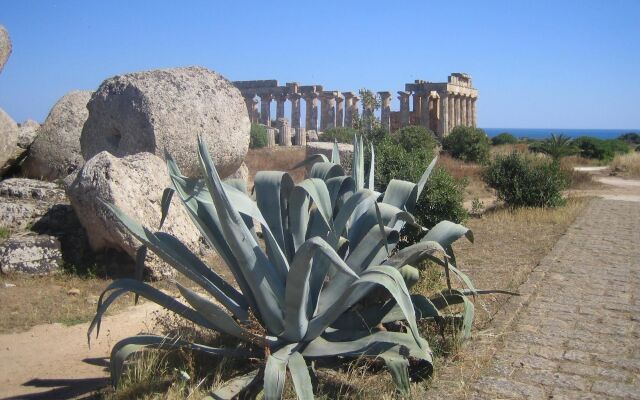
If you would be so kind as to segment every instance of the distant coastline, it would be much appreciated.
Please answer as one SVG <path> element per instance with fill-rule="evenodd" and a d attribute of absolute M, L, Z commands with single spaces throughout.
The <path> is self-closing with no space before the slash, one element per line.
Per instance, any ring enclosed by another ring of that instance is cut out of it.
<path fill-rule="evenodd" d="M 624 133 L 633 132 L 640 132 L 640 129 L 574 129 L 546 128 L 482 128 L 490 138 L 504 132 L 507 132 L 519 138 L 542 139 L 550 136 L 552 133 L 557 134 L 563 134 L 572 137 L 587 136 L 596 137 L 602 139 L 609 139 L 616 138 Z"/>

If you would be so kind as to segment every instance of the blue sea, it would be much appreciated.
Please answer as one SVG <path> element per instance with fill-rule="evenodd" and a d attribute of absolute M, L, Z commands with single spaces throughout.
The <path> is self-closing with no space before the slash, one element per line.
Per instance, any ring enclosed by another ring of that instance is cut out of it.
<path fill-rule="evenodd" d="M 540 139 L 548 138 L 552 134 L 563 134 L 575 138 L 581 136 L 589 136 L 604 139 L 609 139 L 616 138 L 624 133 L 633 132 L 640 132 L 640 129 L 557 129 L 551 128 L 547 129 L 539 128 L 482 128 L 490 138 L 504 132 L 507 132 L 519 138 Z"/>

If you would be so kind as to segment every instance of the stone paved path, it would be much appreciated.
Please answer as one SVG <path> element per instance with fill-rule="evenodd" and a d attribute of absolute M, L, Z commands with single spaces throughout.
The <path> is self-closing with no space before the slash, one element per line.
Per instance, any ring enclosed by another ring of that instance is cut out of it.
<path fill-rule="evenodd" d="M 558 243 L 537 269 L 544 271 L 529 300 L 502 341 L 502 346 L 494 355 L 489 367 L 471 387 L 470 398 L 485 399 L 509 398 L 564 399 L 608 399 L 613 398 L 640 399 L 640 203 L 597 199 L 593 201 Z"/>

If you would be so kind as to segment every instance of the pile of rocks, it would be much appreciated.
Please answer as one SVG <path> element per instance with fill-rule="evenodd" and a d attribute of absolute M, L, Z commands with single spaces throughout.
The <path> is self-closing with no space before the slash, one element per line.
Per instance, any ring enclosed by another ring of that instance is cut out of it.
<path fill-rule="evenodd" d="M 221 176 L 247 180 L 248 170 L 243 161 L 248 150 L 250 125 L 245 103 L 239 91 L 221 75 L 199 66 L 132 73 L 107 79 L 94 91 L 74 91 L 64 96 L 54 105 L 42 126 L 30 120 L 18 125 L 0 109 L 0 179 L 0 230 L 0 265 L 3 272 L 50 273 L 64 263 L 81 264 L 101 253 L 114 251 L 127 257 L 129 269 L 141 245 L 115 218 L 102 202 L 112 203 L 149 229 L 156 229 L 161 217 L 160 205 L 163 189 L 170 185 L 163 158 L 167 152 L 174 158 L 185 176 L 194 177 L 199 173 L 196 151 L 197 136 L 203 137 Z M 201 238 L 182 206 L 173 206 L 161 230 L 175 236 L 197 254 L 205 251 Z M 149 252 L 145 264 L 149 278 L 161 278 L 170 275 L 173 270 Z M 0 26 L 0 72 L 11 54 L 11 43 L 5 29 Z"/>

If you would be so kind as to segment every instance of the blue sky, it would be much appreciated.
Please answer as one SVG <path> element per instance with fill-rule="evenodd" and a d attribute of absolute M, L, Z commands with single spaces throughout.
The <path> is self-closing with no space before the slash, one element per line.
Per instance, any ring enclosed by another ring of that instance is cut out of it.
<path fill-rule="evenodd" d="M 96 89 L 105 78 L 133 71 L 176 66 L 203 65 L 233 80 L 266 79 L 324 85 L 325 89 L 348 91 L 364 87 L 374 90 L 403 90 L 404 83 L 419 79 L 443 82 L 450 72 L 468 72 L 479 90 L 478 121 L 480 127 L 593 128 L 640 128 L 640 0 L 519 1 L 515 0 L 436 1 L 231 1 L 60 1 L 0 0 L 0 23 L 8 28 L 15 49 L 0 78 L 0 106 L 19 122 L 29 117 L 42 121 L 57 99 L 72 89 Z"/>

